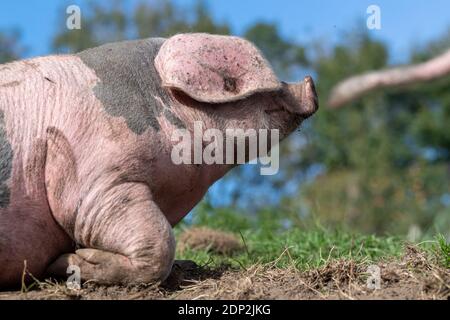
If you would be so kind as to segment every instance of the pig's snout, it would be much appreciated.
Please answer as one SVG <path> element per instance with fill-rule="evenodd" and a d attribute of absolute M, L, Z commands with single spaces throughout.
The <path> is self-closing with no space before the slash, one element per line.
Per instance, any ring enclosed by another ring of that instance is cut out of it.
<path fill-rule="evenodd" d="M 313 80 L 310 76 L 306 76 L 303 81 L 296 83 L 283 83 L 283 92 L 287 99 L 287 103 L 286 108 L 289 112 L 301 115 L 303 118 L 307 118 L 314 114 L 317 110 L 319 106 L 318 98 Z"/>

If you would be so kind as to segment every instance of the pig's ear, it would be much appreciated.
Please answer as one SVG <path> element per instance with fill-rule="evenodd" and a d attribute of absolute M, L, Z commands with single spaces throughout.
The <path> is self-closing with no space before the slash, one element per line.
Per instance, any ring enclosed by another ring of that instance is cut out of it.
<path fill-rule="evenodd" d="M 170 88 L 180 90 L 195 100 L 210 103 L 219 103 L 232 101 L 244 98 L 256 92 L 274 91 L 280 88 L 281 84 L 272 70 L 269 64 L 256 47 L 249 42 L 241 38 L 229 36 L 224 36 L 196 33 L 190 34 L 180 34 L 167 39 L 160 49 L 155 60 L 155 66 L 162 80 L 162 86 Z"/>

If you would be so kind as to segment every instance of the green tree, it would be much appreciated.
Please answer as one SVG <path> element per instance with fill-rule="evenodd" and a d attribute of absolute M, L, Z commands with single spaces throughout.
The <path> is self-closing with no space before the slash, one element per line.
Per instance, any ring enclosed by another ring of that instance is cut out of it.
<path fill-rule="evenodd" d="M 450 132 L 449 128 L 450 118 L 450 75 L 444 78 L 434 82 L 416 87 L 408 91 L 418 102 L 422 107 L 418 111 L 418 116 L 413 119 L 413 132 L 419 146 L 427 150 L 430 154 L 432 161 L 446 163 L 450 167 Z M 450 42 L 450 28 L 447 33 L 442 38 L 432 42 L 427 46 L 416 51 L 413 56 L 412 61 L 417 62 L 425 61 L 443 52 L 448 49 Z"/>
<path fill-rule="evenodd" d="M 123 40 L 126 34 L 128 21 L 124 8 L 124 1 L 116 0 L 109 3 L 107 7 L 97 2 L 89 1 L 86 5 L 86 9 L 82 10 L 82 16 L 81 29 L 76 29 L 70 30 L 66 29 L 55 35 L 52 44 L 54 50 L 61 53 L 77 52 L 88 48 L 97 46 L 103 43 L 108 42 Z"/>
<path fill-rule="evenodd" d="M 251 41 L 263 52 L 265 56 L 271 63 L 278 75 L 285 78 L 292 79 L 296 68 L 306 66 L 308 63 L 304 47 L 284 38 L 279 31 L 277 25 L 273 24 L 259 22 L 248 28 L 244 33 L 244 37 Z"/>
<path fill-rule="evenodd" d="M 20 33 L 17 31 L 4 31 L 0 33 L 0 63 L 3 63 L 19 59 L 23 55 L 25 51 L 24 47 L 20 43 Z"/>
<path fill-rule="evenodd" d="M 166 0 L 147 2 L 141 1 L 131 11 L 126 8 L 127 1 L 117 0 L 107 6 L 91 1 L 86 4 L 87 8 L 83 10 L 82 25 L 81 30 L 65 30 L 55 36 L 53 43 L 54 50 L 61 52 L 76 52 L 105 43 L 133 38 L 160 37 L 166 37 L 181 32 L 204 32 L 220 34 L 230 34 L 230 27 L 225 23 L 216 23 L 212 18 L 205 3 L 200 1 L 184 10 L 175 6 L 170 1 Z"/>
<path fill-rule="evenodd" d="M 448 90 L 450 83 L 448 79 L 432 85 L 416 87 L 407 91 L 397 89 L 373 93 L 338 110 L 322 108 L 317 116 L 312 118 L 310 140 L 303 149 L 301 158 L 289 170 L 307 170 L 319 162 L 322 166 L 318 176 L 300 188 L 296 197 L 285 200 L 285 205 L 292 210 L 299 210 L 316 219 L 334 224 L 343 224 L 369 232 L 396 232 L 407 233 L 412 226 L 418 226 L 424 231 L 439 231 L 450 233 L 450 207 L 443 201 L 449 194 L 449 179 L 448 161 L 438 161 L 445 158 L 449 150 L 447 129 L 449 101 Z M 372 39 L 365 34 L 349 36 L 350 41 L 335 47 L 331 54 L 318 57 L 314 63 L 318 81 L 317 85 L 321 102 L 325 100 L 332 86 L 340 80 L 354 74 L 386 67 L 388 55 L 386 47 L 381 43 Z M 433 53 L 425 51 L 421 59 L 428 57 Z"/>

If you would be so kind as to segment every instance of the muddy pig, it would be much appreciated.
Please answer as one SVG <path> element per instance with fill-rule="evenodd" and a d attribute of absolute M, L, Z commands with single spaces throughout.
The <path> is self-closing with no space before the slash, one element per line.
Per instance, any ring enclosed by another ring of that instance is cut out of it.
<path fill-rule="evenodd" d="M 195 121 L 200 121 L 204 127 L 224 131 L 228 128 L 279 130 L 280 139 L 284 138 L 317 110 L 317 97 L 312 79 L 308 77 L 298 83 L 280 82 L 267 61 L 254 45 L 239 37 L 192 33 L 176 35 L 168 39 L 153 38 L 107 44 L 75 54 L 41 57 L 0 65 L 0 287 L 13 286 L 20 283 L 24 265 L 34 277 L 65 276 L 69 265 L 79 266 L 82 280 L 92 280 L 105 284 L 125 284 L 146 283 L 163 280 L 168 276 L 174 260 L 175 242 L 172 229 L 201 199 L 210 186 L 237 164 L 175 164 L 172 157 L 174 131 L 182 129 L 192 132 Z"/>

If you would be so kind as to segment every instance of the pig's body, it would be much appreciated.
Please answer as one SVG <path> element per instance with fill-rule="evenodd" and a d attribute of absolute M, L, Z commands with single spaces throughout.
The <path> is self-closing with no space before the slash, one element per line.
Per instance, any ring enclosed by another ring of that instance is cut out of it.
<path fill-rule="evenodd" d="M 178 128 L 190 128 L 194 120 L 202 120 L 206 127 L 237 127 L 256 112 L 249 107 L 258 101 L 261 114 L 273 103 L 264 93 L 255 93 L 253 97 L 241 99 L 233 111 L 227 103 L 214 105 L 192 100 L 186 96 L 177 97 L 175 93 L 162 86 L 154 61 L 164 39 L 147 39 L 106 45 L 74 55 L 46 57 L 0 65 L 0 286 L 13 285 L 20 281 L 26 260 L 28 271 L 40 278 L 46 271 L 51 275 L 64 275 L 69 264 L 79 265 L 83 279 L 93 279 L 105 283 L 133 283 L 164 279 L 170 270 L 173 261 L 175 245 L 171 228 L 198 203 L 211 184 L 225 174 L 232 165 L 176 165 L 171 162 L 172 132 Z M 285 118 L 255 123 L 254 127 L 281 125 L 292 113 L 286 112 Z M 280 131 L 287 133 L 300 123 L 302 117 L 298 116 Z M 224 111 L 230 121 L 218 123 L 216 114 Z"/>

